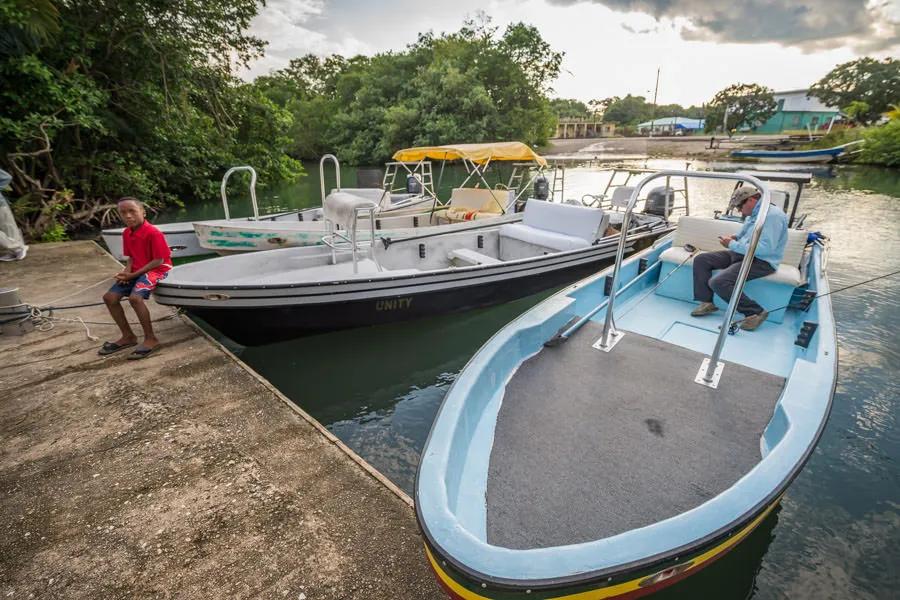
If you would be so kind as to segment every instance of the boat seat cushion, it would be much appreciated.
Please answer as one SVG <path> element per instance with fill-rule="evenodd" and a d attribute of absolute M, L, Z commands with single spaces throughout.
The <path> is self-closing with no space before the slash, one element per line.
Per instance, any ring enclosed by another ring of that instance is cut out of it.
<path fill-rule="evenodd" d="M 598 231 L 603 221 L 605 212 L 599 209 L 569 204 L 562 204 L 543 201 L 530 200 L 526 204 L 523 216 L 522 224 L 533 228 L 583 239 L 589 243 L 593 243 L 597 238 Z"/>
<path fill-rule="evenodd" d="M 736 235 L 741 227 L 741 223 L 723 219 L 714 219 L 688 216 L 680 217 L 673 244 L 673 248 L 680 248 L 689 243 L 702 251 L 718 251 L 723 249 L 718 240 L 718 236 Z M 796 267 L 800 264 L 806 244 L 807 233 L 803 230 L 789 229 L 787 242 L 781 263 Z"/>
<path fill-rule="evenodd" d="M 359 209 L 375 209 L 379 205 L 371 199 L 346 192 L 341 191 L 329 194 L 325 199 L 323 205 L 324 218 L 349 230 L 351 224 L 356 220 L 356 211 Z"/>
<path fill-rule="evenodd" d="M 581 237 L 573 236 L 529 226 L 521 223 L 514 223 L 501 226 L 499 233 L 502 244 L 505 239 L 518 240 L 550 250 L 557 251 L 566 251 L 590 246 L 591 242 Z"/>
<path fill-rule="evenodd" d="M 504 213 L 504 208 L 511 202 L 510 191 L 478 188 L 454 188 L 451 193 L 449 207 L 436 211 L 434 217 L 452 222 L 458 222 L 483 219 L 495 217 Z"/>
<path fill-rule="evenodd" d="M 803 282 L 799 268 L 789 265 L 785 263 L 781 263 L 775 273 L 760 279 L 797 287 Z M 684 269 L 693 264 L 693 258 L 687 258 L 691 255 L 682 247 L 672 247 L 663 252 L 660 256 L 660 260 L 667 263 L 674 263 L 676 266 L 686 260 Z"/>
<path fill-rule="evenodd" d="M 681 217 L 672 247 L 660 254 L 661 263 L 660 284 L 655 293 L 659 295 L 693 302 L 693 257 L 683 248 L 684 244 L 692 244 L 701 252 L 723 250 L 717 236 L 736 234 L 742 224 L 735 221 L 694 217 Z M 801 230 L 789 230 L 784 256 L 775 273 L 765 277 L 747 281 L 744 292 L 770 312 L 769 320 L 776 323 L 783 322 L 785 310 L 779 308 L 789 304 L 794 289 L 804 283 L 802 274 L 799 267 L 806 244 L 806 232 Z M 728 304 L 716 295 L 714 302 L 724 309 Z M 678 267 L 683 261 L 685 266 Z"/>
<path fill-rule="evenodd" d="M 503 225 L 499 230 L 500 244 L 500 257 L 503 261 L 536 256 L 550 252 L 569 251 L 587 247 L 594 243 L 600 230 L 605 228 L 608 218 L 603 210 L 567 204 L 557 204 L 544 201 L 530 200 L 526 205 L 522 222 Z"/>
<path fill-rule="evenodd" d="M 451 195 L 449 203 L 450 207 L 467 209 L 473 211 L 498 214 L 503 214 L 505 207 L 510 203 L 510 192 L 507 190 L 499 190 L 479 188 L 455 188 L 451 191 Z"/>

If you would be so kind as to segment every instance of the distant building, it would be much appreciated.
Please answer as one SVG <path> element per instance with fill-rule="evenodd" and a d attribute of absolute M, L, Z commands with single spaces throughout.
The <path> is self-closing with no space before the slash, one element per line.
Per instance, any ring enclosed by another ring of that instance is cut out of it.
<path fill-rule="evenodd" d="M 601 119 L 581 118 L 560 118 L 558 122 L 555 137 L 563 139 L 572 138 L 585 138 L 612 137 L 615 133 L 615 124 L 611 123 L 604 123 Z"/>
<path fill-rule="evenodd" d="M 787 130 L 807 130 L 808 125 L 812 130 L 827 128 L 832 119 L 841 114 L 838 108 L 827 106 L 814 97 L 808 96 L 808 89 L 774 92 L 774 98 L 777 104 L 777 112 L 763 124 L 755 129 L 755 133 L 762 133 L 766 134 L 781 133 Z"/>
<path fill-rule="evenodd" d="M 652 128 L 652 135 L 684 135 L 703 130 L 705 122 L 703 119 L 693 119 L 685 117 L 671 116 L 673 117 L 661 117 L 639 124 L 636 129 L 639 134 L 646 134 L 651 133 Z"/>

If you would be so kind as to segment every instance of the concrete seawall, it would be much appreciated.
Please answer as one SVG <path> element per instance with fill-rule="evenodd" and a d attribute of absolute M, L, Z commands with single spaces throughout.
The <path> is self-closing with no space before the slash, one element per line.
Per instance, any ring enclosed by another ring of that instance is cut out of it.
<path fill-rule="evenodd" d="M 277 391 L 183 317 L 177 316 L 156 323 L 163 348 L 145 360 L 125 361 L 128 350 L 104 358 L 95 354 L 101 342 L 88 340 L 80 323 L 55 322 L 52 330 L 0 337 L 0 595 L 21 598 L 177 597 L 182 598 L 260 597 L 265 598 L 442 598 L 428 568 L 409 500 Z M 26 261 L 0 264 L 0 287 L 18 287 L 25 303 L 67 305 L 98 301 L 119 265 L 93 242 L 33 245 Z M 92 333 L 105 341 L 118 338 L 116 327 L 89 323 L 110 321 L 104 306 L 54 312 L 58 317 L 83 317 Z M 169 310 L 151 303 L 155 319 L 169 315 Z"/>

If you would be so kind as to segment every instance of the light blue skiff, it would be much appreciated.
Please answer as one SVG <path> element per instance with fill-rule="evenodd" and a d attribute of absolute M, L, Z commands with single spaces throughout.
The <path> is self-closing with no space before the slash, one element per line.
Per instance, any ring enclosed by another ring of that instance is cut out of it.
<path fill-rule="evenodd" d="M 616 584 L 637 572 L 661 569 L 646 580 L 655 586 L 674 573 L 683 578 L 714 548 L 729 548 L 728 538 L 754 524 L 776 503 L 812 453 L 827 421 L 836 378 L 837 350 L 830 295 L 825 272 L 826 247 L 819 241 L 806 246 L 805 233 L 791 233 L 800 242 L 792 272 L 749 282 L 744 289 L 774 315 L 757 330 L 720 334 L 720 325 L 740 318 L 731 305 L 711 316 L 692 318 L 691 265 L 680 245 L 687 238 L 701 251 L 715 249 L 701 239 L 713 231 L 731 232 L 734 222 L 710 219 L 698 225 L 694 216 L 675 232 L 628 260 L 568 287 L 526 312 L 492 337 L 467 364 L 444 399 L 423 452 L 416 485 L 416 510 L 436 572 L 446 585 L 452 579 L 460 597 L 491 597 L 491 588 L 507 594 L 534 589 L 563 594 Z M 769 193 L 765 183 L 749 175 L 686 172 L 686 176 L 741 180 Z M 721 378 L 711 368 L 705 380 L 701 363 L 720 344 Z M 607 320 L 610 299 L 603 288 L 616 289 L 611 318 Z M 686 406 L 706 406 L 692 415 Z M 682 171 L 657 175 L 682 176 Z"/>

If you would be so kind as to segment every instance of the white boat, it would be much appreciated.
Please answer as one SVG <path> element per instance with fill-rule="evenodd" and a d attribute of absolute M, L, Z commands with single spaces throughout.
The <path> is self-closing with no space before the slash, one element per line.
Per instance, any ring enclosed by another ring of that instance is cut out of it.
<path fill-rule="evenodd" d="M 488 220 L 445 226 L 443 231 L 372 241 L 374 222 L 360 217 L 377 209 L 372 200 L 337 191 L 325 199 L 326 245 L 291 248 L 230 256 L 176 267 L 154 292 L 158 303 L 185 308 L 240 344 L 257 345 L 330 330 L 386 323 L 501 303 L 569 282 L 590 273 L 614 256 L 618 237 L 615 227 L 622 226 L 623 212 L 529 199 L 520 222 L 499 223 Z M 667 218 L 673 207 L 664 206 L 659 214 L 641 213 L 630 223 L 625 241 L 628 251 L 644 246 L 674 227 Z M 361 222 L 369 227 L 368 238 L 356 233 Z"/>
<path fill-rule="evenodd" d="M 397 151 L 392 162 L 387 162 L 381 188 L 342 188 L 340 164 L 334 155 L 324 155 L 320 161 L 320 187 L 323 204 L 327 193 L 324 171 L 326 161 L 332 161 L 335 167 L 336 186 L 331 192 L 347 192 L 370 199 L 377 204 L 375 230 L 378 237 L 400 237 L 410 235 L 412 230 L 420 230 L 420 234 L 427 233 L 433 227 L 474 220 L 494 219 L 498 222 L 508 221 L 515 208 L 535 181 L 542 177 L 548 163 L 527 146 L 518 141 L 408 148 Z M 195 222 L 194 227 L 200 245 L 209 251 L 224 254 L 257 251 L 319 244 L 325 230 L 321 206 L 298 211 L 296 219 L 275 222 L 247 220 L 235 221 L 227 219 Z M 463 161 L 469 175 L 462 185 L 454 189 L 448 202 L 442 204 L 435 191 L 431 160 L 444 162 Z M 508 184 L 485 195 L 491 188 L 483 176 L 492 163 L 502 161 L 516 163 Z M 467 188 L 469 181 L 480 187 Z M 474 189 L 480 190 L 481 194 L 469 193 Z M 404 175 L 398 185 L 398 175 Z"/>
<path fill-rule="evenodd" d="M 199 244 L 192 222 L 175 222 L 171 223 L 153 224 L 163 233 L 168 244 L 173 258 L 183 258 L 213 253 Z M 221 193 L 226 219 L 229 213 L 226 191 L 227 181 L 233 172 L 246 171 L 251 173 L 250 193 L 254 216 L 245 218 L 236 219 L 232 222 L 256 222 L 267 223 L 297 220 L 299 211 L 288 211 L 267 215 L 259 216 L 255 193 L 256 173 L 252 167 L 246 166 L 240 166 L 229 169 L 223 177 L 221 188 Z M 123 228 L 102 229 L 101 236 L 110 253 L 119 260 L 124 260 L 122 241 Z"/>

